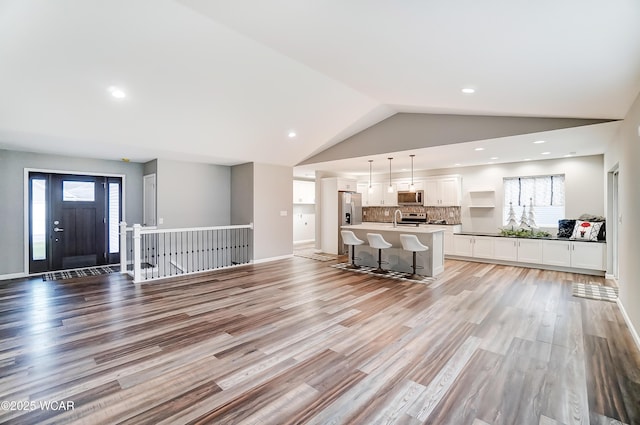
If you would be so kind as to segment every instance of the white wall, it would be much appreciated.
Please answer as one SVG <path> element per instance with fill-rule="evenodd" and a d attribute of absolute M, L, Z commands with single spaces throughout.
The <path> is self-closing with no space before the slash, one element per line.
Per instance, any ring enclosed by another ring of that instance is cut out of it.
<path fill-rule="evenodd" d="M 503 178 L 510 177 L 561 174 L 565 174 L 565 185 L 566 199 L 565 214 L 567 218 L 576 218 L 584 213 L 599 215 L 605 215 L 604 204 L 603 155 L 512 163 L 414 172 L 414 177 L 424 177 L 436 175 L 458 174 L 462 176 L 462 201 L 461 214 L 463 231 L 476 232 L 497 232 L 502 225 L 502 212 L 504 199 L 503 186 Z M 478 188 L 495 188 L 496 207 L 492 209 L 469 209 L 469 191 Z M 516 210 L 516 216 L 520 217 L 521 211 Z"/>
<path fill-rule="evenodd" d="M 623 122 L 616 137 L 609 146 L 605 154 L 604 169 L 606 173 L 617 165 L 619 170 L 619 203 L 620 207 L 619 238 L 619 273 L 618 282 L 620 289 L 619 300 L 627 314 L 637 335 L 640 330 L 640 263 L 637 259 L 640 255 L 640 239 L 638 235 L 636 220 L 640 217 L 640 149 L 640 95 L 634 103 Z M 608 246 L 609 251 L 613 248 Z"/>

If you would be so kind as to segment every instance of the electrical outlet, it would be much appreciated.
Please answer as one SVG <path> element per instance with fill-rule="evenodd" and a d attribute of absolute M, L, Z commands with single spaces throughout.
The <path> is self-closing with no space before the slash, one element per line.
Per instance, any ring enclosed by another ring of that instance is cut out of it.
<path fill-rule="evenodd" d="M 384 212 L 384 216 L 388 216 L 390 215 L 389 210 L 385 210 Z"/>
<path fill-rule="evenodd" d="M 288 212 L 287 214 L 287 210 L 283 210 L 281 211 L 280 212 L 280 216 L 287 216 Z"/>
<path fill-rule="evenodd" d="M 454 217 L 454 214 L 451 210 L 449 213 L 449 217 L 452 218 Z"/>

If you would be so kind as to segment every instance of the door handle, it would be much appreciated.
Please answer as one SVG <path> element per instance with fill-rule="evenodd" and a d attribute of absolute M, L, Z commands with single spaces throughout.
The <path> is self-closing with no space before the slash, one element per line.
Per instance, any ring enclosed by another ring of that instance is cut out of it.
<path fill-rule="evenodd" d="M 53 230 L 55 231 L 53 232 L 62 232 L 65 230 L 62 228 L 55 227 Z"/>

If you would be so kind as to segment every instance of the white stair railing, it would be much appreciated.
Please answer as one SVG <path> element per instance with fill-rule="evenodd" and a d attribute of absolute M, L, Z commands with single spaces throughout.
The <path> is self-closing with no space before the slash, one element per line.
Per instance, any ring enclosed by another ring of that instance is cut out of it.
<path fill-rule="evenodd" d="M 128 229 L 123 221 L 120 225 L 121 241 L 121 272 L 129 272 L 137 283 L 143 281 L 196 273 L 252 263 L 252 237 L 253 223 L 246 225 L 220 226 L 177 229 L 146 228 L 136 223 Z"/>

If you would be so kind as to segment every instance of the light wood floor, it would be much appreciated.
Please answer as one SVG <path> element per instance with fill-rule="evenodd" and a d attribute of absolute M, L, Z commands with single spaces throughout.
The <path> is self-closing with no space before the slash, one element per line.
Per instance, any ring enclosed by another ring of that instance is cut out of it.
<path fill-rule="evenodd" d="M 572 281 L 606 283 L 600 277 L 447 260 L 445 272 L 431 287 L 338 270 L 329 263 L 296 258 L 183 279 L 134 285 L 120 274 L 47 283 L 37 279 L 0 282 L 0 400 L 14 402 L 0 410 L 0 422 L 16 424 L 83 423 L 94 424 L 206 424 L 379 424 L 587 424 L 640 423 L 640 357 L 615 303 L 571 297 Z M 73 401 L 73 410 L 12 411 L 23 401 Z"/>

